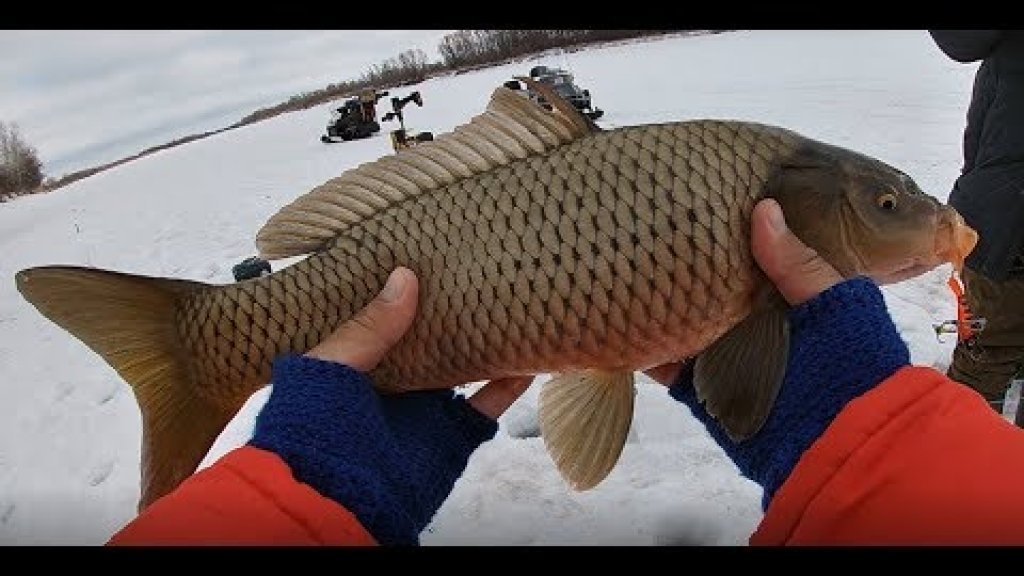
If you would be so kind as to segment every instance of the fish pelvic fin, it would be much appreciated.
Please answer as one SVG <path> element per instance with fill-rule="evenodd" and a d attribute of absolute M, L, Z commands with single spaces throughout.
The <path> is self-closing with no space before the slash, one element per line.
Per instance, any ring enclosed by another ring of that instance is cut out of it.
<path fill-rule="evenodd" d="M 66 330 L 98 354 L 131 386 L 141 411 L 142 425 L 140 510 L 172 490 L 195 470 L 218 436 L 243 403 L 244 398 L 235 406 L 221 405 L 199 397 L 185 352 L 178 335 L 175 318 L 177 302 L 184 296 L 207 285 L 198 282 L 138 276 L 97 269 L 67 266 L 46 266 L 23 270 L 16 274 L 16 285 L 21 294 L 47 318 Z"/>
<path fill-rule="evenodd" d="M 325 249 L 346 230 L 391 205 L 531 156 L 544 154 L 558 147 L 589 135 L 595 129 L 569 104 L 570 112 L 550 111 L 515 90 L 500 85 L 493 92 L 486 110 L 466 123 L 434 139 L 353 168 L 303 194 L 270 217 L 256 234 L 256 245 L 261 257 L 270 260 L 302 255 Z"/>
<path fill-rule="evenodd" d="M 765 423 L 777 397 L 784 378 L 789 348 L 789 324 L 787 314 L 788 306 L 776 290 L 766 291 L 759 297 L 752 313 L 696 357 L 694 368 L 694 384 L 697 398 L 702 401 L 707 412 L 718 420 L 732 441 L 740 442 L 756 434 Z"/>
<path fill-rule="evenodd" d="M 556 375 L 543 385 L 539 398 L 539 421 L 542 438 L 560 474 L 573 489 L 581 491 L 591 489 L 602 481 L 614 467 L 620 457 L 632 422 L 634 403 L 634 372 L 609 372 L 589 370 Z"/>

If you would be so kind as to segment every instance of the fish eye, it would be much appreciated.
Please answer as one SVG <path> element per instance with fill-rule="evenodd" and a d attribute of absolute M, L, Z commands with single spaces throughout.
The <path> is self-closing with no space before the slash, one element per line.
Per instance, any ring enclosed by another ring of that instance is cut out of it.
<path fill-rule="evenodd" d="M 884 193 L 877 198 L 877 203 L 878 207 L 884 210 L 891 211 L 896 210 L 897 203 L 895 195 L 891 193 Z"/>

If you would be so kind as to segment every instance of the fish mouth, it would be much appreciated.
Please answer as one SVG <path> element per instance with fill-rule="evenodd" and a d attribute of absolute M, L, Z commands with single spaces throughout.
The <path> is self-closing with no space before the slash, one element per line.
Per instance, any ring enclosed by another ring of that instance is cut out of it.
<path fill-rule="evenodd" d="M 967 225 L 960 214 L 953 207 L 943 206 L 937 214 L 936 231 L 933 246 L 922 254 L 902 260 L 890 266 L 885 270 L 872 275 L 873 279 L 880 284 L 894 284 L 918 276 L 949 262 L 959 275 L 962 271 L 966 257 L 976 246 L 978 239 L 978 233 Z"/>
<path fill-rule="evenodd" d="M 978 233 L 966 224 L 959 212 L 949 206 L 944 206 L 939 218 L 935 244 L 935 254 L 943 263 L 950 262 L 958 274 L 962 272 L 966 258 L 976 246 L 978 241 Z"/>

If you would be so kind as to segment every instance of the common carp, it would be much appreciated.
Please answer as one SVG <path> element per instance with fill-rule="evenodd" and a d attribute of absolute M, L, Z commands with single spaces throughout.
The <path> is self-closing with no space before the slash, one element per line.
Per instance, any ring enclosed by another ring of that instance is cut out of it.
<path fill-rule="evenodd" d="M 959 267 L 977 239 L 955 211 L 922 192 L 908 175 L 874 158 L 775 126 L 745 121 L 703 119 L 601 129 L 544 86 L 533 84 L 554 106 L 550 112 L 505 84 L 495 89 L 485 111 L 438 139 L 353 168 L 300 196 L 269 219 L 255 237 L 262 258 L 306 257 L 265 277 L 220 285 L 71 266 L 40 266 L 17 273 L 17 288 L 40 312 L 102 356 L 133 389 L 143 416 L 140 510 L 171 490 L 194 471 L 219 434 L 252 393 L 268 384 L 275 356 L 310 349 L 371 301 L 395 266 L 407 266 L 419 276 L 420 300 L 413 326 L 371 375 L 382 393 L 448 387 L 515 375 L 553 374 L 540 391 L 539 416 L 543 440 L 562 477 L 577 490 L 593 488 L 614 468 L 633 418 L 634 372 L 696 355 L 695 385 L 709 410 L 737 441 L 753 435 L 766 420 L 784 375 L 788 345 L 787 306 L 753 261 L 749 243 L 750 213 L 759 198 L 775 197 L 793 231 L 847 277 L 861 274 L 887 284 L 950 262 Z"/>

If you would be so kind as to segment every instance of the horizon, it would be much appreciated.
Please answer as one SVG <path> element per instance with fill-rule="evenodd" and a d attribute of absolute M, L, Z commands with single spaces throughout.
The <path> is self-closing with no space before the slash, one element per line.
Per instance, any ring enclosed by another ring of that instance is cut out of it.
<path fill-rule="evenodd" d="M 438 59 L 437 43 L 451 30 L 226 30 L 111 30 L 13 30 L 0 36 L 0 53 L 7 55 L 0 65 L 0 121 L 16 126 L 24 140 L 36 150 L 47 178 L 57 179 L 76 172 L 100 167 L 189 136 L 227 128 L 252 112 L 336 83 L 358 79 L 368 69 L 408 49 L 422 49 L 431 61 Z"/>

